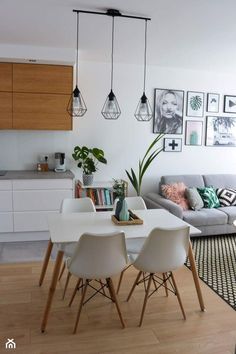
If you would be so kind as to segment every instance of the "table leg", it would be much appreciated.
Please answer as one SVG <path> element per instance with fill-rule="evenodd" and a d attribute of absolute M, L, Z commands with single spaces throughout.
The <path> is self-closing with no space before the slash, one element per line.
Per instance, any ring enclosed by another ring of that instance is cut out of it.
<path fill-rule="evenodd" d="M 46 252 L 45 255 L 42 268 L 39 280 L 39 285 L 40 287 L 43 283 L 43 280 L 47 269 L 50 256 L 51 256 L 53 243 L 52 244 L 51 238 L 48 242 L 48 247 Z"/>
<path fill-rule="evenodd" d="M 189 243 L 189 250 L 188 255 L 190 263 L 192 273 L 194 282 L 195 283 L 195 287 L 197 292 L 199 302 L 201 310 L 204 311 L 205 311 L 205 307 L 204 303 L 200 286 L 199 279 L 197 271 L 194 257 L 192 248 L 191 241 Z"/>
<path fill-rule="evenodd" d="M 61 264 L 63 259 L 64 251 L 59 250 L 57 256 L 56 261 L 54 267 L 52 278 L 48 294 L 46 306 L 44 312 L 43 321 L 42 319 L 41 327 L 41 331 L 44 332 L 46 328 L 48 318 L 52 302 L 56 287 L 56 285 L 58 280 Z"/>

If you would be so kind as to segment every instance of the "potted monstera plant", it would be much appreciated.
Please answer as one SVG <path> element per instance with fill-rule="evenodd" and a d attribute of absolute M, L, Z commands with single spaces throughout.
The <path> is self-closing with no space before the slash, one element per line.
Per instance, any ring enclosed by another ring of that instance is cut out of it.
<path fill-rule="evenodd" d="M 83 170 L 83 184 L 86 185 L 92 185 L 93 181 L 93 173 L 97 171 L 98 170 L 97 166 L 99 162 L 105 164 L 107 164 L 107 160 L 104 156 L 104 151 L 98 148 L 89 148 L 86 146 L 78 147 L 80 146 L 76 146 L 74 147 L 74 151 L 72 154 L 73 159 L 77 162 L 77 166 Z"/>

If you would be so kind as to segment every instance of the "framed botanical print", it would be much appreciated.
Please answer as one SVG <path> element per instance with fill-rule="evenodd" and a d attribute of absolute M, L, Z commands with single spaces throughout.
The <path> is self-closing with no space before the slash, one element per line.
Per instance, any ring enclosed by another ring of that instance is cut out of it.
<path fill-rule="evenodd" d="M 225 147 L 236 146 L 236 117 L 232 117 L 212 116 L 207 116 L 206 127 L 206 145 L 208 146 Z"/>
<path fill-rule="evenodd" d="M 202 92 L 198 92 L 188 91 L 187 94 L 187 110 L 186 114 L 187 116 L 196 117 L 203 117 L 204 105 L 204 93 Z"/>
<path fill-rule="evenodd" d="M 182 139 L 180 138 L 164 138 L 164 146 L 163 151 L 168 152 L 181 152 L 182 150 Z"/>
<path fill-rule="evenodd" d="M 216 93 L 208 93 L 207 96 L 207 106 L 206 108 L 207 112 L 216 113 L 220 112 L 219 111 L 219 103 L 220 95 Z"/>
<path fill-rule="evenodd" d="M 154 110 L 153 131 L 154 133 L 177 134 L 182 134 L 183 130 L 183 111 L 184 95 L 184 91 L 179 90 L 167 89 L 155 89 L 154 106 Z"/>
<path fill-rule="evenodd" d="M 224 112 L 227 113 L 236 113 L 236 96 L 225 95 L 224 98 Z"/>
<path fill-rule="evenodd" d="M 197 146 L 202 145 L 202 138 L 203 122 L 201 121 L 192 121 L 188 120 L 186 121 L 185 140 L 185 145 Z"/>

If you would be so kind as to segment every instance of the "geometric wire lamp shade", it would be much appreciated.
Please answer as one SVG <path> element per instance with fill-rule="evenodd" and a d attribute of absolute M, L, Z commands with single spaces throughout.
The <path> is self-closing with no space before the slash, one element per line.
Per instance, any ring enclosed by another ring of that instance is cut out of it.
<path fill-rule="evenodd" d="M 145 20 L 145 35 L 144 40 L 145 38 L 144 45 L 144 73 L 143 90 L 143 94 L 139 101 L 139 102 L 134 115 L 138 121 L 147 121 L 151 120 L 152 116 L 152 112 L 150 104 L 147 98 L 145 93 L 146 81 L 146 70 L 147 42 L 147 20 Z"/>
<path fill-rule="evenodd" d="M 113 120 L 118 119 L 119 115 L 120 117 L 121 111 L 118 102 L 114 93 L 113 92 L 113 67 L 114 47 L 114 16 L 116 16 L 120 14 L 118 10 L 113 10 L 111 9 L 106 12 L 111 16 L 112 16 L 112 33 L 111 58 L 111 90 L 107 97 L 101 112 L 104 118 L 107 119 Z"/>
<path fill-rule="evenodd" d="M 67 108 L 67 112 L 73 117 L 81 117 L 86 113 L 87 109 L 87 108 L 84 101 L 82 96 L 81 93 L 76 84 L 76 86 L 70 98 Z"/>
<path fill-rule="evenodd" d="M 148 121 L 152 119 L 152 112 L 150 104 L 145 94 L 144 92 L 139 102 L 134 115 L 138 121 Z"/>
<path fill-rule="evenodd" d="M 106 100 L 101 112 L 105 119 L 109 119 L 113 120 L 118 119 L 119 115 L 120 117 L 121 111 L 118 102 L 112 90 L 111 90 Z"/>
<path fill-rule="evenodd" d="M 72 117 L 81 117 L 86 113 L 87 109 L 84 100 L 78 87 L 78 72 L 79 52 L 79 14 L 77 11 L 77 23 L 76 44 L 76 73 L 75 71 L 76 79 L 76 85 L 74 90 L 73 91 L 71 96 L 67 107 L 67 111 L 70 115 Z"/>

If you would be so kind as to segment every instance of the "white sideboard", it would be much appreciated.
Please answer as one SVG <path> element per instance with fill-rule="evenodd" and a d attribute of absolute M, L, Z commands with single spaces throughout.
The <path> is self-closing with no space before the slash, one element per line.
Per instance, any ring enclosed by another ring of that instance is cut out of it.
<path fill-rule="evenodd" d="M 49 214 L 58 213 L 60 210 L 61 203 L 64 198 L 74 198 L 74 180 L 70 178 L 54 178 L 52 179 L 34 179 L 0 180 L 0 241 L 32 240 L 49 238 L 47 218 Z"/>

